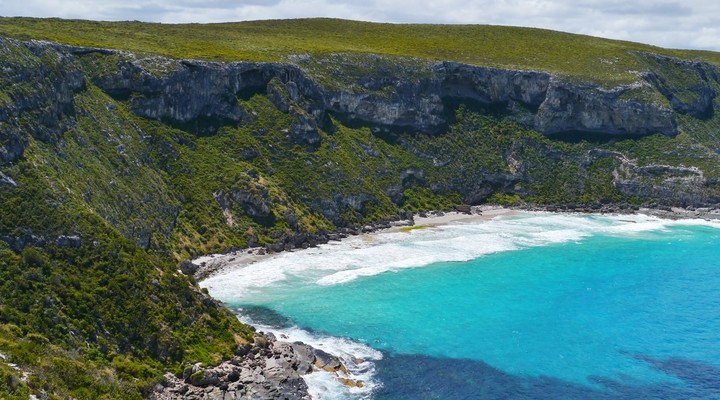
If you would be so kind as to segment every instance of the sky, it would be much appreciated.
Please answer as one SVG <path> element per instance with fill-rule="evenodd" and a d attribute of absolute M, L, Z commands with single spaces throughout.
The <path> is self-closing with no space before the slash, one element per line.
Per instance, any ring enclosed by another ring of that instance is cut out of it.
<path fill-rule="evenodd" d="M 720 51 L 720 2 L 715 0 L 488 0 L 358 0 L 120 0 L 0 0 L 0 16 L 56 17 L 101 20 L 135 20 L 151 22 L 176 23 L 195 22 L 199 23 L 310 17 L 329 17 L 378 22 L 405 23 L 484 24 L 536 27 L 609 38 L 627 40 L 671 48 L 700 49 Z"/>

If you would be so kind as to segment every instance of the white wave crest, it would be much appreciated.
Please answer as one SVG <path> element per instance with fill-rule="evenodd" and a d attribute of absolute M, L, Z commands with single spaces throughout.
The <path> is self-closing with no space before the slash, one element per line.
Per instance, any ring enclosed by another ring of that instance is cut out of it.
<path fill-rule="evenodd" d="M 487 254 L 578 241 L 596 234 L 633 237 L 647 232 L 662 231 L 673 225 L 703 225 L 720 227 L 719 223 L 700 220 L 688 220 L 672 221 L 644 215 L 605 216 L 601 215 L 560 214 L 538 212 L 526 212 L 474 223 L 454 224 L 427 229 L 413 230 L 409 232 L 382 232 L 349 238 L 310 249 L 280 254 L 253 264 L 234 268 L 230 265 L 220 274 L 203 281 L 201 285 L 208 288 L 213 296 L 224 301 L 241 301 L 250 297 L 260 298 L 265 288 L 304 285 L 338 285 L 360 278 L 408 268 L 420 267 L 439 262 L 468 261 Z"/>
<path fill-rule="evenodd" d="M 260 331 L 274 334 L 278 340 L 289 342 L 302 342 L 318 349 L 322 350 L 339 358 L 347 370 L 347 374 L 340 372 L 336 374 L 324 371 L 316 371 L 303 377 L 308 385 L 310 394 L 314 400 L 369 399 L 374 390 L 379 387 L 379 383 L 375 378 L 375 362 L 383 358 L 382 353 L 363 344 L 344 338 L 312 333 L 294 326 L 289 328 L 278 328 L 271 326 L 259 324 L 247 317 L 240 315 L 239 319 L 243 322 L 254 326 Z M 344 378 L 354 381 L 362 381 L 362 386 L 348 386 L 342 383 L 338 378 Z"/>

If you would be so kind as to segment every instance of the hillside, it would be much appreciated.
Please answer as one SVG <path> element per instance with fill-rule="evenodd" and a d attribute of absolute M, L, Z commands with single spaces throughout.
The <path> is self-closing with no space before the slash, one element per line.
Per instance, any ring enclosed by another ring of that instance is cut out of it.
<path fill-rule="evenodd" d="M 322 18 L 312 19 L 277 20 L 211 24 L 168 24 L 21 18 L 0 18 L 0 35 L 22 39 L 40 39 L 81 46 L 106 48 L 161 55 L 178 59 L 198 59 L 218 61 L 255 61 L 278 62 L 289 61 L 293 55 L 307 55 L 318 58 L 336 53 L 373 54 L 394 57 L 407 57 L 433 61 L 453 61 L 473 65 L 513 69 L 544 71 L 596 82 L 624 83 L 636 80 L 634 72 L 645 70 L 645 63 L 638 53 L 651 53 L 685 59 L 697 59 L 720 65 L 720 54 L 715 52 L 665 49 L 637 43 L 604 39 L 541 29 L 479 25 L 384 24 Z"/>
<path fill-rule="evenodd" d="M 653 206 L 716 207 L 720 199 L 720 121 L 718 115 L 719 53 L 660 49 L 643 45 L 534 29 L 482 26 L 388 25 L 324 19 L 201 25 L 178 25 L 0 18 L 0 289 L 0 352 L 31 375 L 24 381 L 18 371 L 0 362 L 0 396 L 22 398 L 45 391 L 52 398 L 138 398 L 147 396 L 166 370 L 179 374 L 193 363 L 218 364 L 253 340 L 251 331 L 196 287 L 193 278 L 177 271 L 181 261 L 203 254 L 250 246 L 265 246 L 270 252 L 327 242 L 339 228 L 348 233 L 402 218 L 413 212 L 489 202 L 511 204 L 523 202 L 587 208 Z"/>

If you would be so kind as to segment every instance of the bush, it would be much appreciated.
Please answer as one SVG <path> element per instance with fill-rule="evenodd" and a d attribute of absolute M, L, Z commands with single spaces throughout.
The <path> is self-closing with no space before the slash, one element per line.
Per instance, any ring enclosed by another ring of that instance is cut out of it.
<path fill-rule="evenodd" d="M 22 252 L 22 258 L 25 265 L 31 267 L 41 267 L 45 265 L 46 261 L 43 251 L 35 247 L 26 247 Z"/>

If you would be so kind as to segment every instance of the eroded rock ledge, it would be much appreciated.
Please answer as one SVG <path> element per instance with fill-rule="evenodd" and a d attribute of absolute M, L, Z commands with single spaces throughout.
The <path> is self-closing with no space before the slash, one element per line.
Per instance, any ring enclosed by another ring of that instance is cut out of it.
<path fill-rule="evenodd" d="M 411 68 L 410 77 L 379 70 L 358 77 L 351 71 L 333 71 L 339 84 L 319 83 L 312 71 L 295 64 L 242 62 L 221 63 L 192 60 L 172 60 L 159 57 L 140 58 L 127 54 L 118 54 L 113 68 L 99 68 L 102 72 L 92 77 L 93 83 L 114 97 L 129 99 L 134 113 L 143 117 L 196 126 L 199 134 L 212 133 L 221 123 L 237 124 L 251 117 L 236 99 L 251 92 L 266 93 L 278 108 L 295 119 L 292 135 L 298 143 L 314 146 L 320 142 L 319 127 L 330 129 L 331 117 L 348 124 L 360 124 L 382 129 L 401 129 L 433 134 L 442 132 L 451 121 L 456 104 L 469 102 L 501 112 L 511 119 L 548 135 L 577 131 L 616 135 L 638 136 L 655 133 L 674 136 L 677 132 L 674 110 L 702 116 L 712 104 L 703 101 L 690 104 L 672 102 L 676 95 L 661 84 L 657 74 L 647 75 L 634 84 L 605 89 L 590 83 L 579 83 L 544 72 L 492 68 L 445 62 L 398 67 Z M 635 90 L 651 90 L 655 85 L 676 109 L 654 102 L 635 100 L 629 93 Z M 715 95 L 701 90 L 700 97 Z M 87 50 L 65 49 L 73 53 Z"/>

